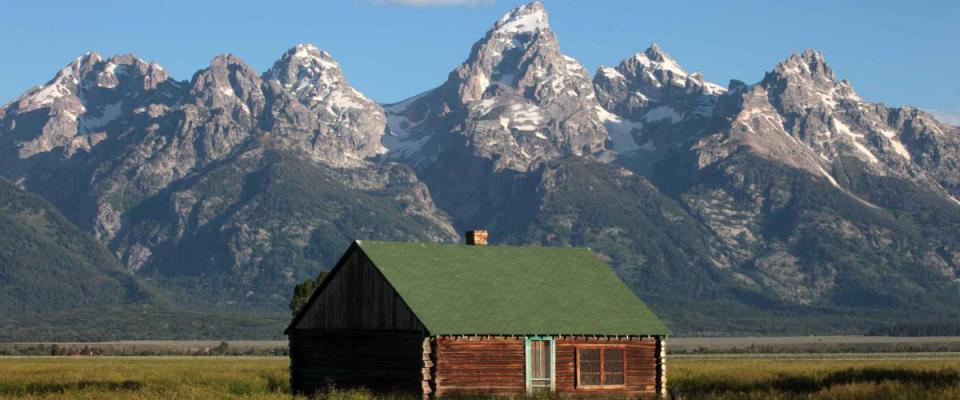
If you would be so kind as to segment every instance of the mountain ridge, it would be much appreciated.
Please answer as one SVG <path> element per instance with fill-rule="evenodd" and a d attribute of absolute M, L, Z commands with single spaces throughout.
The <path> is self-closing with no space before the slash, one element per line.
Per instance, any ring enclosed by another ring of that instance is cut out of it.
<path fill-rule="evenodd" d="M 709 82 L 701 72 L 690 72 L 656 43 L 612 66 L 600 66 L 592 76 L 579 62 L 563 53 L 543 5 L 537 1 L 509 11 L 491 27 L 441 85 L 395 104 L 377 104 L 348 84 L 345 74 L 331 54 L 307 43 L 285 50 L 267 71 L 256 71 L 236 55 L 219 55 L 187 81 L 172 80 L 160 66 L 129 55 L 108 58 L 92 52 L 73 61 L 50 81 L 0 108 L 0 174 L 43 197 L 110 250 L 129 274 L 181 295 L 184 308 L 202 304 L 214 311 L 284 309 L 292 285 L 331 266 L 344 244 L 354 239 L 456 241 L 460 230 L 486 227 L 495 243 L 592 247 L 635 289 L 681 333 L 751 333 L 742 323 L 792 314 L 799 322 L 781 324 L 783 332 L 863 332 L 866 325 L 922 319 L 924 307 L 954 319 L 960 299 L 960 131 L 913 107 L 893 108 L 861 99 L 847 80 L 838 80 L 821 52 L 809 49 L 786 58 L 753 85 L 734 80 L 725 88 Z M 723 307 L 736 311 L 726 321 L 710 316 Z M 816 312 L 831 316 L 838 326 L 816 319 Z M 876 321 L 843 316 L 857 311 Z"/>

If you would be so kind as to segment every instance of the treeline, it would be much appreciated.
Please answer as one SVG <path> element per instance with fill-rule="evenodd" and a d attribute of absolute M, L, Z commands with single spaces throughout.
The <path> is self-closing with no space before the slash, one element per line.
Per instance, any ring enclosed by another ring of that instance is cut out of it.
<path fill-rule="evenodd" d="M 928 322 L 915 322 L 891 325 L 884 325 L 876 327 L 868 332 L 868 336 L 903 336 L 907 337 L 930 336 L 960 336 L 960 321 L 932 321 Z"/>
<path fill-rule="evenodd" d="M 152 298 L 151 293 L 135 281 L 105 247 L 90 235 L 75 226 L 54 207 L 38 196 L 24 191 L 0 176 L 0 323 L 15 317 L 23 317 L 30 320 L 37 316 L 59 311 L 90 307 L 148 303 Z"/>
<path fill-rule="evenodd" d="M 127 346 L 123 347 L 73 344 L 44 344 L 4 345 L 0 346 L 0 356 L 289 356 L 289 350 L 286 346 L 267 348 L 247 347 L 241 348 L 231 347 L 228 342 L 224 341 L 215 346 L 201 346 L 186 348 L 169 347 L 165 348 L 145 348 L 133 346 Z"/>
<path fill-rule="evenodd" d="M 813 354 L 836 353 L 852 354 L 867 353 L 929 353 L 960 352 L 960 342 L 950 342 L 932 343 L 918 342 L 914 343 L 893 342 L 889 343 L 821 343 L 775 344 L 759 344 L 720 346 L 693 346 L 672 344 L 668 352 L 675 355 L 680 354 Z"/>

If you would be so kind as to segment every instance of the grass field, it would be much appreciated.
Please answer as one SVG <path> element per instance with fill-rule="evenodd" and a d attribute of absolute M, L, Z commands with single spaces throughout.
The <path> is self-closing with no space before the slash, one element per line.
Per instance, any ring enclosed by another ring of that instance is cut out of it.
<path fill-rule="evenodd" d="M 753 358 L 741 355 L 733 356 L 675 357 L 667 364 L 670 387 L 687 399 L 960 399 L 960 356 L 953 354 L 916 357 L 908 356 L 829 355 L 824 357 L 779 355 L 775 358 Z M 0 362 L 0 399 L 288 399 L 287 358 L 276 357 L 1 357 Z M 372 399 L 363 392 L 335 392 L 324 397 L 332 399 Z"/>
<path fill-rule="evenodd" d="M 671 389 L 689 399 L 960 399 L 960 357 L 953 355 L 938 357 L 926 355 L 921 358 L 912 358 L 906 355 L 895 357 L 858 354 L 848 355 L 833 354 L 825 356 L 797 356 L 793 358 L 785 356 L 755 358 L 742 356 L 701 358 L 693 357 L 676 358 L 668 362 L 668 379 Z"/>

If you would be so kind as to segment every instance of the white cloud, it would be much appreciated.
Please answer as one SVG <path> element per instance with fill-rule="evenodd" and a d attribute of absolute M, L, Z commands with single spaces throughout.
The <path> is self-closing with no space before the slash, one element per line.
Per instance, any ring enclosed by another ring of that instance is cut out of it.
<path fill-rule="evenodd" d="M 447 6 L 474 6 L 491 5 L 495 3 L 495 0 L 372 0 L 373 4 L 384 5 L 390 5 L 410 7 L 424 7 Z"/>
<path fill-rule="evenodd" d="M 955 109 L 951 110 L 928 110 L 928 112 L 941 122 L 956 126 L 960 126 L 960 107 L 956 107 Z"/>

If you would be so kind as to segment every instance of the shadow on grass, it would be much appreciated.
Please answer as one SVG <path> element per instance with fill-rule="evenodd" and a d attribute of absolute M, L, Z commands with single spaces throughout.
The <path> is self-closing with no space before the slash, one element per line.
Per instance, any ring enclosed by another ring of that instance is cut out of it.
<path fill-rule="evenodd" d="M 64 393 L 82 390 L 113 391 L 137 391 L 143 388 L 144 384 L 142 382 L 130 380 L 120 381 L 85 381 L 62 383 L 38 383 L 10 384 L 0 385 L 0 397 L 7 395 L 39 395 L 57 393 Z"/>
<path fill-rule="evenodd" d="M 794 393 L 811 393 L 837 385 L 864 383 L 872 383 L 895 382 L 922 386 L 932 388 L 944 388 L 960 384 L 960 372 L 952 369 L 934 370 L 918 370 L 895 368 L 850 368 L 820 376 L 781 374 L 768 379 L 748 380 L 739 381 L 713 377 L 692 379 L 675 383 L 674 389 L 683 394 L 714 394 L 775 391 Z"/>

